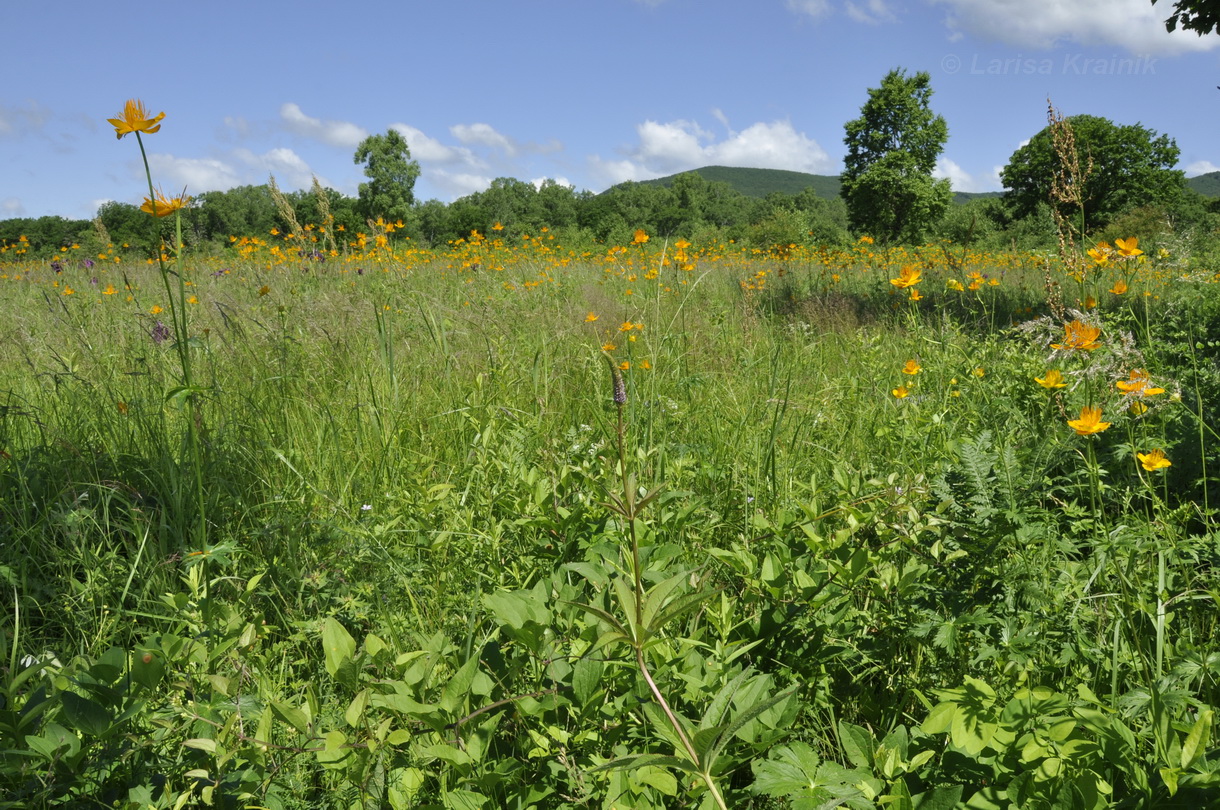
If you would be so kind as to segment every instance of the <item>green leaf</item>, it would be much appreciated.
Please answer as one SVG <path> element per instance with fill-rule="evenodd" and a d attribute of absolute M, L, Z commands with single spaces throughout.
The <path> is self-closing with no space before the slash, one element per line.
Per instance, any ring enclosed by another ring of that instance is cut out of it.
<path fill-rule="evenodd" d="M 463 705 L 466 697 L 469 692 L 478 668 L 478 658 L 471 658 L 459 669 L 446 685 L 439 700 L 439 704 L 444 711 L 452 713 L 457 712 Z"/>
<path fill-rule="evenodd" d="M 112 722 L 112 717 L 109 711 L 97 702 L 80 696 L 71 692 L 62 692 L 61 697 L 64 718 L 70 727 L 85 734 L 97 737 L 105 735 L 110 729 Z"/>
<path fill-rule="evenodd" d="M 292 727 L 301 734 L 310 734 L 309 720 L 305 712 L 298 708 L 279 702 L 271 702 L 270 707 L 275 716 Z"/>
<path fill-rule="evenodd" d="M 204 738 L 192 738 L 184 741 L 183 744 L 186 747 L 202 751 L 214 756 L 217 750 L 217 744 L 214 739 Z"/>
<path fill-rule="evenodd" d="M 551 618 L 550 612 L 533 591 L 502 591 L 483 595 L 484 603 L 500 623 L 519 631 L 530 623 L 542 627 L 549 625 Z"/>
<path fill-rule="evenodd" d="M 369 704 L 369 691 L 365 689 L 359 692 L 351 702 L 345 712 L 345 721 L 352 727 L 358 727 Z"/>
<path fill-rule="evenodd" d="M 330 676 L 334 677 L 344 662 L 351 659 L 356 649 L 356 643 L 354 639 L 342 624 L 336 618 L 328 617 L 322 624 L 322 637 L 325 659 L 325 669 Z"/>
<path fill-rule="evenodd" d="M 875 741 L 871 733 L 862 727 L 845 722 L 840 722 L 839 729 L 840 742 L 848 759 L 854 766 L 865 769 L 870 769 L 873 764 L 875 749 Z"/>
<path fill-rule="evenodd" d="M 695 767 L 687 760 L 673 756 L 652 754 L 645 754 L 618 758 L 599 766 L 589 769 L 589 772 L 624 770 L 640 767 L 650 766 L 671 767 L 690 773 L 697 773 Z"/>
<path fill-rule="evenodd" d="M 579 703 L 585 704 L 595 695 L 600 688 L 604 666 L 601 661 L 590 658 L 582 658 L 575 663 L 572 674 L 572 685 L 574 696 Z"/>
<path fill-rule="evenodd" d="M 921 725 L 921 730 L 929 734 L 936 735 L 948 732 L 952 725 L 958 706 L 955 702 L 942 702 L 933 708 Z"/>
<path fill-rule="evenodd" d="M 752 766 L 755 776 L 752 791 L 776 798 L 783 798 L 792 796 L 815 787 L 819 782 L 817 774 L 821 761 L 816 752 L 808 745 L 801 742 L 773 749 L 766 760 L 756 760 Z"/>
<path fill-rule="evenodd" d="M 740 713 L 725 728 L 716 742 L 710 747 L 704 760 L 704 767 L 710 771 L 721 752 L 730 739 L 740 730 L 766 711 L 793 696 L 799 687 L 794 686 L 768 699 L 756 703 Z"/>
<path fill-rule="evenodd" d="M 1195 723 L 1182 744 L 1180 759 L 1180 767 L 1184 769 L 1189 768 L 1203 752 L 1211 738 L 1211 728 L 1215 712 L 1209 708 L 1201 711 Z"/>
<path fill-rule="evenodd" d="M 940 786 L 912 797 L 912 803 L 915 810 L 954 810 L 959 804 L 963 790 L 963 785 L 954 785 L 952 786 Z"/>

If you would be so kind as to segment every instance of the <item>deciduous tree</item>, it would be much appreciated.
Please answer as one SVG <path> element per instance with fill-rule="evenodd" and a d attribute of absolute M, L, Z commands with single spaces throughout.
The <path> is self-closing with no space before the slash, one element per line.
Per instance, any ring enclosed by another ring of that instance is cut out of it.
<path fill-rule="evenodd" d="M 364 164 L 364 174 L 370 181 L 359 185 L 357 211 L 366 218 L 383 217 L 387 222 L 406 218 L 414 201 L 414 184 L 420 173 L 419 163 L 410 159 L 410 152 L 406 139 L 398 131 L 391 129 L 383 135 L 373 135 L 361 141 L 354 155 L 354 164 Z"/>
<path fill-rule="evenodd" d="M 1173 139 L 1139 125 L 1117 125 L 1105 118 L 1088 115 L 1076 115 L 1065 119 L 1072 129 L 1080 165 L 1086 171 L 1082 196 L 1086 230 L 1103 227 L 1124 210 L 1142 205 L 1173 203 L 1182 195 L 1184 173 L 1174 169 L 1180 152 Z M 1040 203 L 1048 203 L 1051 184 L 1061 160 L 1054 148 L 1049 125 L 1015 152 L 1000 176 L 1006 190 L 1005 203 L 1013 217 L 1020 218 L 1031 215 Z M 1070 219 L 1078 218 L 1078 212 L 1065 210 L 1061 214 Z"/>
<path fill-rule="evenodd" d="M 903 70 L 892 70 L 884 77 L 880 87 L 869 90 L 869 98 L 861 110 L 861 116 L 845 124 L 847 152 L 841 190 L 852 228 L 884 241 L 921 239 L 926 230 L 941 217 L 951 201 L 951 189 L 948 180 L 935 180 L 932 175 L 948 134 L 946 120 L 930 110 L 929 101 L 932 94 L 929 74 L 922 71 L 908 78 Z"/>

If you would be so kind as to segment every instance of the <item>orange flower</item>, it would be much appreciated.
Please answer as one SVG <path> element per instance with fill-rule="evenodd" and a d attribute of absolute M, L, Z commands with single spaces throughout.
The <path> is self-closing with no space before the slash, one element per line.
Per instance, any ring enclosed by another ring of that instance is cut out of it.
<path fill-rule="evenodd" d="M 637 229 L 634 234 L 632 244 L 641 244 L 646 243 L 649 239 L 648 233 L 641 229 Z"/>
<path fill-rule="evenodd" d="M 1051 344 L 1052 348 L 1059 350 L 1082 350 L 1091 351 L 1101 346 L 1098 341 L 1101 331 L 1099 327 L 1090 324 L 1086 324 L 1078 320 L 1074 320 L 1064 325 L 1065 336 L 1063 344 Z"/>
<path fill-rule="evenodd" d="M 1056 369 L 1052 369 L 1047 371 L 1043 378 L 1039 378 L 1035 377 L 1035 381 L 1041 386 L 1048 389 L 1054 389 L 1066 387 L 1062 373 Z"/>
<path fill-rule="evenodd" d="M 1128 286 L 1126 282 L 1120 278 L 1109 291 L 1113 294 L 1117 295 L 1121 295 L 1128 291 Z"/>
<path fill-rule="evenodd" d="M 902 373 L 909 375 L 917 375 L 923 368 L 917 360 L 912 359 L 905 362 Z"/>
<path fill-rule="evenodd" d="M 185 207 L 192 199 L 184 194 L 174 198 L 166 198 L 158 188 L 155 202 L 150 198 L 146 198 L 140 210 L 157 217 L 165 217 Z"/>
<path fill-rule="evenodd" d="M 892 390 L 891 393 L 894 397 L 900 399 L 908 397 L 910 395 L 911 391 L 904 386 L 900 386 Z"/>
<path fill-rule="evenodd" d="M 1115 245 L 1119 254 L 1124 257 L 1129 258 L 1142 255 L 1143 251 L 1138 248 L 1138 237 L 1131 237 L 1127 239 L 1115 239 Z"/>
<path fill-rule="evenodd" d="M 1143 469 L 1150 472 L 1164 469 L 1172 465 L 1165 455 L 1163 450 L 1157 448 L 1146 454 L 1142 453 L 1137 453 L 1137 457 L 1142 465 Z"/>
<path fill-rule="evenodd" d="M 1100 407 L 1096 408 L 1085 406 L 1081 408 L 1079 418 L 1075 420 L 1068 420 L 1067 425 L 1073 429 L 1078 435 L 1086 436 L 1102 432 L 1110 427 L 1111 423 L 1101 421 L 1102 411 Z"/>
<path fill-rule="evenodd" d="M 1116 382 L 1116 388 L 1126 394 L 1132 394 L 1138 396 L 1152 396 L 1165 393 L 1165 389 L 1154 386 L 1150 387 L 1151 381 L 1147 371 L 1143 369 L 1132 369 L 1127 380 L 1120 380 Z"/>
<path fill-rule="evenodd" d="M 906 265 L 901 268 L 898 277 L 890 279 L 891 284 L 900 289 L 905 289 L 913 286 L 917 284 L 921 281 L 922 271 L 914 265 Z"/>
<path fill-rule="evenodd" d="M 115 127 L 116 137 L 120 139 L 127 134 L 143 132 L 150 134 L 157 132 L 160 127 L 159 123 L 166 115 L 162 112 L 150 119 L 143 102 L 135 99 L 130 99 L 125 104 L 124 110 L 120 118 L 107 119 L 109 123 Z"/>

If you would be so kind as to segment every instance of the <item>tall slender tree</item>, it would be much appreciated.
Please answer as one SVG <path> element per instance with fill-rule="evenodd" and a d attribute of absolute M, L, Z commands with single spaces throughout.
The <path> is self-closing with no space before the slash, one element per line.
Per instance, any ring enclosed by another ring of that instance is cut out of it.
<path fill-rule="evenodd" d="M 406 218 L 414 202 L 414 185 L 420 173 L 419 163 L 410 159 L 410 152 L 406 139 L 398 131 L 391 129 L 383 135 L 371 135 L 360 143 L 354 155 L 354 164 L 364 164 L 364 173 L 370 182 L 359 184 L 357 210 L 366 219 L 381 217 L 389 221 Z"/>

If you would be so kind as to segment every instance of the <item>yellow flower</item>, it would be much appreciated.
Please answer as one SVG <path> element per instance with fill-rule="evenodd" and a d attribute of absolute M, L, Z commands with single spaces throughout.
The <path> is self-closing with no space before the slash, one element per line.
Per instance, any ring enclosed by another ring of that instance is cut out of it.
<path fill-rule="evenodd" d="M 1127 410 L 1133 416 L 1140 416 L 1148 411 L 1148 406 L 1138 399 L 1137 400 L 1133 400 Z"/>
<path fill-rule="evenodd" d="M 1125 240 L 1121 239 L 1115 239 L 1115 245 L 1120 255 L 1128 258 L 1142 255 L 1143 251 L 1138 248 L 1138 237 L 1131 237 Z"/>
<path fill-rule="evenodd" d="M 619 332 L 626 332 L 630 331 L 634 328 L 634 324 L 630 321 L 628 321 L 621 324 L 619 328 Z"/>
<path fill-rule="evenodd" d="M 1090 324 L 1086 324 L 1078 320 L 1074 320 L 1064 325 L 1065 336 L 1063 344 L 1051 344 L 1052 348 L 1059 350 L 1082 350 L 1091 351 L 1101 346 L 1098 341 L 1101 331 L 1099 327 Z"/>
<path fill-rule="evenodd" d="M 921 281 L 922 271 L 913 265 L 906 265 L 901 268 L 898 277 L 890 279 L 891 284 L 900 289 L 905 289 L 917 284 Z"/>
<path fill-rule="evenodd" d="M 1066 387 L 1062 373 L 1056 369 L 1052 369 L 1047 371 L 1044 377 L 1040 378 L 1035 377 L 1035 381 L 1041 386 L 1048 389 L 1054 389 Z"/>
<path fill-rule="evenodd" d="M 1087 253 L 1097 265 L 1104 266 L 1109 262 L 1112 251 L 1111 246 L 1106 242 L 1099 242 L 1095 248 L 1087 250 Z"/>
<path fill-rule="evenodd" d="M 156 315 L 161 313 L 164 309 L 159 305 L 154 305 L 150 310 L 150 314 Z"/>
<path fill-rule="evenodd" d="M 591 323 L 597 321 L 599 316 L 594 313 L 590 311 L 587 314 L 585 318 L 585 322 Z"/>
<path fill-rule="evenodd" d="M 610 352 L 615 350 L 616 346 L 611 342 L 607 342 L 602 345 L 601 348 L 603 351 Z"/>
<path fill-rule="evenodd" d="M 986 373 L 985 369 L 981 366 L 975 368 L 971 373 L 976 377 L 980 379 L 984 377 Z"/>
<path fill-rule="evenodd" d="M 198 304 L 199 302 L 197 296 L 191 295 L 187 300 L 187 304 Z"/>
<path fill-rule="evenodd" d="M 1151 381 L 1147 371 L 1143 369 L 1131 369 L 1127 380 L 1120 380 L 1116 382 L 1116 387 L 1122 392 L 1139 396 L 1152 396 L 1165 393 L 1165 389 L 1157 387 L 1150 387 Z"/>
<path fill-rule="evenodd" d="M 911 301 L 920 301 L 923 297 L 919 292 L 917 288 L 911 288 L 909 297 Z"/>
<path fill-rule="evenodd" d="M 1172 465 L 1162 450 L 1158 448 L 1148 453 L 1137 453 L 1137 457 L 1145 470 L 1150 472 L 1164 469 Z"/>
<path fill-rule="evenodd" d="M 190 202 L 191 198 L 184 195 L 167 199 L 159 189 L 156 192 L 155 207 L 152 199 L 146 198 L 140 210 L 146 213 L 160 217 L 164 217 L 177 211 L 184 207 Z"/>
<path fill-rule="evenodd" d="M 500 231 L 504 229 L 504 226 L 498 221 L 492 225 L 492 230 L 496 231 Z"/>
<path fill-rule="evenodd" d="M 868 235 L 864 235 L 859 238 L 858 243 L 861 244 L 874 244 L 874 239 Z"/>
<path fill-rule="evenodd" d="M 922 369 L 922 367 L 918 361 L 914 359 L 910 359 L 903 365 L 902 373 L 909 375 L 917 375 Z"/>
<path fill-rule="evenodd" d="M 622 361 L 618 366 L 619 369 L 625 371 L 630 369 L 630 361 Z"/>
<path fill-rule="evenodd" d="M 634 234 L 632 244 L 641 244 L 646 243 L 649 239 L 648 234 L 642 229 L 637 229 Z"/>
<path fill-rule="evenodd" d="M 1113 294 L 1117 295 L 1121 295 L 1128 291 L 1128 286 L 1126 282 L 1120 278 L 1109 291 Z"/>
<path fill-rule="evenodd" d="M 150 119 L 143 102 L 135 99 L 130 99 L 125 104 L 124 110 L 120 118 L 106 120 L 116 128 L 116 137 L 120 139 L 127 134 L 132 133 L 144 132 L 149 134 L 156 133 L 160 127 L 159 123 L 165 116 L 164 111 Z"/>
<path fill-rule="evenodd" d="M 1095 408 L 1085 406 L 1081 408 L 1079 418 L 1075 420 L 1068 420 L 1067 424 L 1079 435 L 1085 436 L 1100 433 L 1107 429 L 1111 423 L 1101 421 L 1101 407 Z"/>
<path fill-rule="evenodd" d="M 911 391 L 904 386 L 899 386 L 898 388 L 892 389 L 891 393 L 894 397 L 899 399 L 908 397 L 910 395 Z"/>
<path fill-rule="evenodd" d="M 957 291 L 964 291 L 965 289 L 964 285 L 959 281 L 955 279 L 950 279 L 946 281 L 946 286 Z"/>
<path fill-rule="evenodd" d="M 259 297 L 263 297 L 270 293 L 270 286 L 264 285 L 258 289 L 258 293 Z"/>

